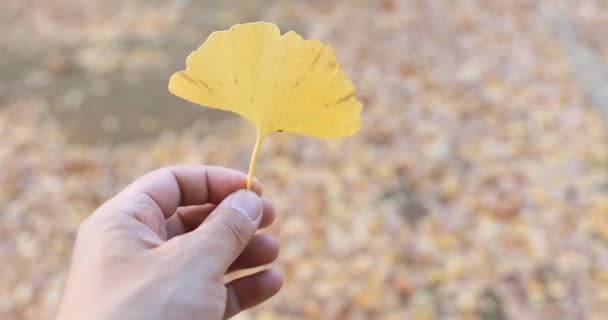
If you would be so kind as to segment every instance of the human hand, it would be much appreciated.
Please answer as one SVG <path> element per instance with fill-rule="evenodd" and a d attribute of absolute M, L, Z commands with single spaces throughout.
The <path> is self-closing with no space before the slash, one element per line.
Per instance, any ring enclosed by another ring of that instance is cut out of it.
<path fill-rule="evenodd" d="M 204 166 L 177 166 L 157 170 L 140 178 L 100 207 L 80 225 L 69 271 L 57 316 L 57 320 L 86 319 L 167 319 L 171 320 L 192 319 L 225 319 L 268 299 L 278 292 L 282 284 L 281 274 L 277 270 L 269 269 L 225 283 L 224 276 L 232 271 L 264 265 L 274 261 L 278 254 L 278 242 L 269 235 L 254 235 L 257 229 L 271 225 L 276 211 L 268 200 L 259 198 L 261 187 L 256 181 L 253 186 L 254 192 L 242 190 L 246 183 L 246 175 L 225 168 Z"/>

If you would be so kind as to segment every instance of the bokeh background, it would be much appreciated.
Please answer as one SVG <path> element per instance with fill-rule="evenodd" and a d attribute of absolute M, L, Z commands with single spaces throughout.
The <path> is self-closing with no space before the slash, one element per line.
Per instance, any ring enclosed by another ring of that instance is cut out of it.
<path fill-rule="evenodd" d="M 343 68 L 351 75 L 364 106 L 362 131 L 356 136 L 337 140 L 324 140 L 274 133 L 263 144 L 256 173 L 278 208 L 278 220 L 270 232 L 279 238 L 283 248 L 278 263 L 287 277 L 282 292 L 272 301 L 239 316 L 243 319 L 603 319 L 608 315 L 608 155 L 606 124 L 608 105 L 608 0 L 594 0 L 320 1 L 243 1 L 1 0 L 0 5 L 0 303 L 0 319 L 51 319 L 58 302 L 76 229 L 83 218 L 136 177 L 159 166 L 174 164 L 215 164 L 246 171 L 253 142 L 254 128 L 235 115 L 198 107 L 170 95 L 166 90 L 169 75 L 183 68 L 186 55 L 206 39 L 210 32 L 241 22 L 265 20 L 331 44 Z"/>

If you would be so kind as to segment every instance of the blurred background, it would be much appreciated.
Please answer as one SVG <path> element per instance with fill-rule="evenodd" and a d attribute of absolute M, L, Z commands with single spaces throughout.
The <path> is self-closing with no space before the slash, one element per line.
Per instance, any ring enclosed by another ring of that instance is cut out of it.
<path fill-rule="evenodd" d="M 1 0 L 0 5 L 0 156 L 0 319 L 51 319 L 59 299 L 75 233 L 81 220 L 136 177 L 159 166 L 174 164 L 214 164 L 246 171 L 253 142 L 254 127 L 237 116 L 196 106 L 167 93 L 169 75 L 183 68 L 186 55 L 201 44 L 212 30 L 226 29 L 234 23 L 266 20 L 330 44 L 358 88 L 358 97 L 364 104 L 362 132 L 347 139 L 323 140 L 284 134 L 272 134 L 263 145 L 255 174 L 265 183 L 265 193 L 278 207 L 278 220 L 270 232 L 279 238 L 283 248 L 278 263 L 287 277 L 282 292 L 268 303 L 240 315 L 239 319 L 605 319 L 608 311 L 608 151 L 606 125 L 608 105 L 608 0 L 592 0 L 322 1 L 237 1 Z"/>

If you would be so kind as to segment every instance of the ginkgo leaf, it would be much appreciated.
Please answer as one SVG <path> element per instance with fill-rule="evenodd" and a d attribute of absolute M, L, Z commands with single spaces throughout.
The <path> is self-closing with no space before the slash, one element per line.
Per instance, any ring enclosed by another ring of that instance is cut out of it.
<path fill-rule="evenodd" d="M 174 73 L 169 82 L 169 92 L 196 104 L 237 113 L 252 122 L 257 130 L 257 138 L 250 165 L 247 186 L 251 188 L 251 181 L 259 148 L 266 135 L 277 130 L 318 137 L 341 137 L 354 134 L 359 130 L 362 105 L 355 97 L 355 88 L 346 74 L 340 70 L 333 49 L 315 39 L 305 40 L 293 30 L 282 35 L 277 26 L 271 23 L 256 22 L 235 25 L 228 30 L 213 32 L 200 47 L 189 55 L 186 61 L 186 70 Z"/>

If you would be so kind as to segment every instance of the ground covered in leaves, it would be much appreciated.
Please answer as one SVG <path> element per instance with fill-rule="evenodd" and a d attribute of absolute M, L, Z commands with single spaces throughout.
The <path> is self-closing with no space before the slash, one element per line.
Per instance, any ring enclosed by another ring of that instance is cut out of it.
<path fill-rule="evenodd" d="M 271 135 L 262 148 L 256 173 L 278 208 L 278 222 L 269 231 L 279 238 L 283 248 L 278 263 L 287 278 L 282 292 L 270 302 L 240 316 L 249 319 L 603 319 L 608 312 L 608 154 L 604 118 L 608 88 L 608 4 L 603 1 L 438 1 L 303 1 L 299 2 L 245 1 L 221 7 L 193 7 L 189 1 L 135 3 L 57 0 L 34 6 L 28 1 L 5 1 L 0 4 L 3 28 L 10 27 L 16 32 L 3 34 L 0 49 L 0 102 L 0 259 L 4 266 L 0 278 L 0 319 L 50 319 L 58 302 L 74 235 L 80 221 L 134 178 L 157 167 L 177 163 L 222 165 L 246 171 L 254 129 L 241 119 L 190 107 L 179 99 L 164 98 L 168 74 L 178 69 L 175 65 L 213 29 L 250 19 L 266 19 L 331 44 L 355 83 L 364 107 L 362 131 L 356 136 L 340 140 L 321 140 L 284 134 Z M 213 18 L 205 28 L 193 22 L 192 11 Z"/>

